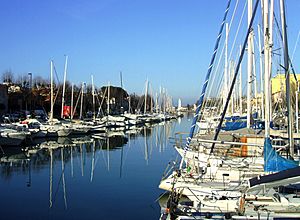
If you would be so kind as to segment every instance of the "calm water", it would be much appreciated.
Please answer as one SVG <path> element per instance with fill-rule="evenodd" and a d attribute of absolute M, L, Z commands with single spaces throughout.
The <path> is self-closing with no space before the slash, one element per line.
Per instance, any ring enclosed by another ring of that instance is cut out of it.
<path fill-rule="evenodd" d="M 177 120 L 142 128 L 135 133 L 115 136 L 108 137 L 94 137 L 68 138 L 46 141 L 40 140 L 39 147 L 35 148 L 30 151 L 23 151 L 19 148 L 4 148 L 4 154 L 1 159 L 0 188 L 1 194 L 0 205 L 1 215 L 0 219 L 158 219 L 160 215 L 159 203 L 155 201 L 163 191 L 157 188 L 161 177 L 168 163 L 177 156 L 173 148 L 173 141 L 174 133 L 180 131 L 187 132 L 191 122 L 185 116 L 181 121 Z"/>

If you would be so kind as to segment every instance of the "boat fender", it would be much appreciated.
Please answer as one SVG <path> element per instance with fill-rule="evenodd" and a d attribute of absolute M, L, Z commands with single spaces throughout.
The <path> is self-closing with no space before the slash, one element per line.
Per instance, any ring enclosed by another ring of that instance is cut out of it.
<path fill-rule="evenodd" d="M 166 214 L 169 214 L 170 212 L 170 208 L 166 208 L 165 211 Z"/>
<path fill-rule="evenodd" d="M 187 173 L 190 173 L 191 171 L 191 167 L 189 166 L 187 166 Z"/>
<path fill-rule="evenodd" d="M 169 208 L 164 209 L 166 210 L 161 214 L 160 220 L 164 220 L 168 219 L 169 211 L 170 211 Z"/>
<path fill-rule="evenodd" d="M 173 192 L 171 193 L 169 198 L 167 202 L 167 206 L 166 210 L 165 210 L 167 214 L 170 214 L 170 219 L 175 219 L 175 214 L 179 200 L 179 193 L 178 195 L 175 191 L 171 191 Z"/>
<path fill-rule="evenodd" d="M 245 210 L 245 196 L 244 196 L 240 198 L 238 210 L 239 214 L 243 214 Z"/>

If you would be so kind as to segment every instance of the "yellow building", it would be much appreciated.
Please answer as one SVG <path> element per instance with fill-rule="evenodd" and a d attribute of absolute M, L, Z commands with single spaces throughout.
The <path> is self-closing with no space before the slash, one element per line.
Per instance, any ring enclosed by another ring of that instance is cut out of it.
<path fill-rule="evenodd" d="M 271 89 L 272 95 L 275 100 L 281 97 L 285 97 L 286 89 L 285 74 L 277 74 L 276 76 L 271 79 Z M 293 74 L 291 74 L 290 77 L 291 92 L 292 96 L 295 94 L 297 86 L 296 80 Z M 296 74 L 297 79 L 300 84 L 300 74 Z"/>

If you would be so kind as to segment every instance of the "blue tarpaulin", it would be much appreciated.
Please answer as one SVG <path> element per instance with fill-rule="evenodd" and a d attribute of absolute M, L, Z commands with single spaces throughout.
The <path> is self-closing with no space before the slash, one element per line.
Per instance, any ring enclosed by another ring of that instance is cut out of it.
<path fill-rule="evenodd" d="M 228 116 L 230 117 L 225 117 L 226 122 L 224 127 L 222 127 L 222 130 L 229 131 L 231 131 L 241 129 L 246 127 L 247 125 L 247 116 Z M 252 118 L 255 119 L 258 117 L 258 113 L 257 112 L 252 114 Z"/>
<path fill-rule="evenodd" d="M 272 146 L 270 138 L 266 138 L 264 144 L 264 171 L 267 172 L 276 172 L 285 170 L 297 167 L 298 165 L 299 167 L 299 162 L 297 161 L 287 159 L 278 154 Z"/>
<path fill-rule="evenodd" d="M 221 128 L 223 129 L 221 130 L 230 131 L 237 130 L 243 128 L 245 128 L 247 126 L 247 122 L 245 121 L 235 121 L 233 122 L 225 122 L 225 126 Z"/>

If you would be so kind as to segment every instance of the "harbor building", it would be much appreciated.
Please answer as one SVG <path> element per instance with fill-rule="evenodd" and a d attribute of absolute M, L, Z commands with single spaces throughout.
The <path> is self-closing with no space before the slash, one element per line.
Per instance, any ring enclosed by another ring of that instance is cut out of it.
<path fill-rule="evenodd" d="M 285 74 L 279 73 L 271 79 L 271 88 L 272 94 L 274 101 L 282 102 L 284 100 L 283 97 L 285 97 L 286 89 L 286 83 Z M 298 81 L 298 85 L 300 81 L 300 74 L 291 74 L 290 77 L 291 93 L 293 97 L 294 95 L 297 90 L 297 81 Z M 299 88 L 299 84 L 298 86 Z M 296 79 L 297 77 L 297 80 Z"/>

